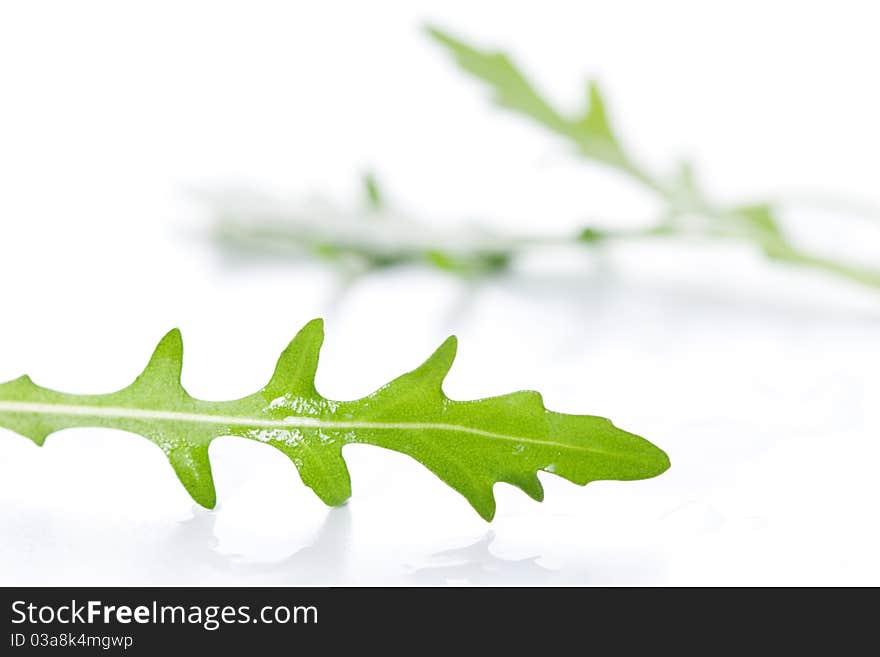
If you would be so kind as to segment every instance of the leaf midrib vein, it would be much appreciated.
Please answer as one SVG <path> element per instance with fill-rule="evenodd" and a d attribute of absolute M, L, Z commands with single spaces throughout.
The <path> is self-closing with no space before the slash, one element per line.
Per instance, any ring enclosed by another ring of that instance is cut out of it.
<path fill-rule="evenodd" d="M 466 433 L 518 443 L 528 443 L 548 447 L 590 452 L 618 458 L 626 458 L 626 455 L 617 454 L 589 447 L 585 447 L 553 441 L 503 434 L 458 424 L 423 422 L 378 422 L 325 420 L 313 417 L 291 416 L 281 420 L 161 410 L 136 408 L 7 401 L 0 401 L 0 413 L 21 413 L 98 418 L 164 421 L 214 425 L 228 427 L 238 427 L 285 430 L 303 428 L 326 429 L 434 430 Z"/>

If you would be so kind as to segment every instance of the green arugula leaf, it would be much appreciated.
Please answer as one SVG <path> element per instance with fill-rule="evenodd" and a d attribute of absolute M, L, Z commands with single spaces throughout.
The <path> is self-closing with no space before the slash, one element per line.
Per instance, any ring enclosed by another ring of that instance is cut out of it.
<path fill-rule="evenodd" d="M 755 205 L 741 206 L 733 209 L 732 214 L 746 220 L 746 223 L 760 232 L 768 236 L 781 237 L 783 233 L 775 216 L 774 210 L 769 204 L 757 204 Z"/>
<path fill-rule="evenodd" d="M 735 239 L 757 247 L 769 260 L 818 270 L 880 289 L 880 269 L 803 251 L 788 240 L 776 217 L 772 206 L 765 204 L 730 207 L 714 202 L 704 194 L 689 163 L 683 163 L 669 180 L 657 179 L 634 161 L 623 147 L 612 126 L 603 97 L 596 82 L 588 83 L 588 105 L 578 116 L 568 117 L 545 99 L 505 53 L 478 49 L 436 28 L 428 27 L 426 33 L 452 53 L 461 68 L 490 86 L 497 104 L 532 120 L 574 143 L 580 155 L 618 170 L 655 194 L 665 207 L 658 222 L 646 228 L 634 230 L 599 229 L 593 226 L 584 227 L 575 239 L 580 243 L 593 245 L 613 239 L 670 237 L 699 235 L 714 239 Z M 685 215 L 700 222 L 679 221 Z"/>
<path fill-rule="evenodd" d="M 632 169 L 633 165 L 625 154 L 619 140 L 613 131 L 607 113 L 605 102 L 596 81 L 589 81 L 588 86 L 588 105 L 582 116 L 575 119 L 569 132 L 569 137 L 575 140 L 578 144 L 582 153 L 594 159 L 622 169 Z"/>
<path fill-rule="evenodd" d="M 430 26 L 425 29 L 429 35 L 450 50 L 460 67 L 488 84 L 494 93 L 494 100 L 500 106 L 527 117 L 573 142 L 582 155 L 626 172 L 644 181 L 648 179 L 646 175 L 638 170 L 626 154 L 612 128 L 598 82 L 590 81 L 587 87 L 587 107 L 575 117 L 567 117 L 544 98 L 527 78 L 503 52 L 479 50 L 436 28 Z"/>
<path fill-rule="evenodd" d="M 526 116 L 561 134 L 567 134 L 571 128 L 571 122 L 559 114 L 540 94 L 504 53 L 493 51 L 481 51 L 436 28 L 428 26 L 426 30 L 428 34 L 451 51 L 462 68 L 490 85 L 496 104 Z"/>
<path fill-rule="evenodd" d="M 608 420 L 593 416 L 566 415 L 545 410 L 540 393 L 527 391 L 474 401 L 452 401 L 441 389 L 456 352 L 456 338 L 448 338 L 425 363 L 361 400 L 335 402 L 320 395 L 315 387 L 315 375 L 323 338 L 323 321 L 315 319 L 304 327 L 282 354 L 270 382 L 261 391 L 236 401 L 210 402 L 192 398 L 180 384 L 183 348 L 179 331 L 173 330 L 162 339 L 143 373 L 127 388 L 107 395 L 73 395 L 39 387 L 26 376 L 0 385 L 0 425 L 26 436 L 41 446 L 53 432 L 72 427 L 102 427 L 126 430 L 143 436 L 162 448 L 179 479 L 196 502 L 211 509 L 217 502 L 207 450 L 212 440 L 220 436 L 237 436 L 269 444 L 286 454 L 295 464 L 303 481 L 328 505 L 342 504 L 350 495 L 350 477 L 341 450 L 347 444 L 371 444 L 410 455 L 463 495 L 483 518 L 490 521 L 495 514 L 494 484 L 501 481 L 515 485 L 539 502 L 544 497 L 537 471 L 551 472 L 580 485 L 599 479 L 634 480 L 657 476 L 670 466 L 666 454 L 646 440 L 615 427 Z"/>
<path fill-rule="evenodd" d="M 375 211 L 382 210 L 385 205 L 384 198 L 375 174 L 370 171 L 363 175 L 362 180 L 367 208 Z"/>

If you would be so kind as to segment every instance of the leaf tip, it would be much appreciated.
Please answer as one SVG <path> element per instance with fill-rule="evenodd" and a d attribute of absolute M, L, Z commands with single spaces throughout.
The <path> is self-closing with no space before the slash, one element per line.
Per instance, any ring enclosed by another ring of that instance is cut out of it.
<path fill-rule="evenodd" d="M 662 474 L 672 466 L 668 454 L 654 443 L 643 437 L 625 430 L 618 427 L 610 420 L 603 418 L 610 428 L 625 440 L 631 450 L 634 460 L 638 465 L 633 477 L 627 479 L 647 479 L 656 477 Z"/>
<path fill-rule="evenodd" d="M 642 479 L 647 479 L 656 477 L 667 471 L 671 466 L 671 461 L 667 453 L 662 449 L 650 441 L 634 434 L 630 434 L 638 440 L 638 453 L 640 457 L 640 467 L 637 476 L 633 478 Z"/>
<path fill-rule="evenodd" d="M 327 506 L 334 507 L 345 504 L 352 494 L 350 473 L 343 458 L 341 445 L 324 452 L 319 456 L 314 451 L 308 454 L 309 458 L 303 459 L 297 452 L 298 448 L 292 448 L 288 445 L 277 443 L 272 443 L 274 447 L 287 455 L 294 463 L 304 484 L 311 489 Z"/>
<path fill-rule="evenodd" d="M 537 502 L 543 502 L 545 494 L 543 486 L 536 473 L 535 475 L 524 481 L 520 488 L 530 497 Z"/>
<path fill-rule="evenodd" d="M 384 196 L 375 172 L 371 170 L 367 170 L 362 175 L 362 182 L 366 204 L 368 209 L 372 211 L 377 211 L 382 210 L 385 204 Z"/>
<path fill-rule="evenodd" d="M 290 343 L 284 353 L 294 352 L 301 349 L 312 350 L 319 350 L 323 343 L 324 337 L 324 320 L 321 318 L 315 318 L 306 323 L 299 331 Z"/>
<path fill-rule="evenodd" d="M 457 353 L 458 341 L 456 335 L 451 335 L 439 346 L 424 364 L 423 368 L 434 369 L 443 379 L 451 368 Z"/>
<path fill-rule="evenodd" d="M 307 331 L 311 332 L 318 333 L 323 336 L 324 330 L 324 322 L 323 318 L 317 317 L 307 322 L 301 330 L 300 333 Z"/>
<path fill-rule="evenodd" d="M 588 105 L 584 112 L 582 121 L 585 126 L 589 126 L 595 132 L 602 135 L 607 138 L 612 138 L 612 132 L 606 107 L 606 104 L 601 85 L 597 80 L 593 79 L 587 81 L 587 99 Z"/>
<path fill-rule="evenodd" d="M 474 508 L 483 520 L 487 522 L 492 522 L 496 513 L 496 505 L 493 497 L 491 503 L 483 504 L 478 506 L 474 504 Z"/>
<path fill-rule="evenodd" d="M 166 452 L 168 459 L 181 483 L 195 502 L 207 509 L 214 509 L 217 501 L 209 457 L 207 444 L 193 444 L 183 443 Z"/>
<path fill-rule="evenodd" d="M 155 348 L 145 369 L 132 385 L 132 387 L 145 386 L 153 386 L 160 383 L 179 387 L 182 369 L 183 345 L 180 329 L 175 328 L 165 334 Z"/>
<path fill-rule="evenodd" d="M 165 334 L 159 342 L 154 352 L 154 357 L 174 358 L 178 359 L 182 358 L 183 347 L 182 334 L 179 328 L 173 328 Z"/>
<path fill-rule="evenodd" d="M 264 389 L 272 395 L 283 394 L 303 394 L 311 396 L 316 394 L 314 383 L 320 352 L 324 338 L 324 324 L 322 318 L 315 318 L 304 325 L 290 342 L 280 356 L 270 382 Z"/>
<path fill-rule="evenodd" d="M 631 447 L 634 448 L 633 454 L 639 456 L 640 468 L 636 479 L 647 479 L 661 475 L 671 467 L 671 460 L 667 453 L 652 442 L 643 437 L 618 428 L 611 420 L 606 420 L 610 427 L 628 437 Z"/>
<path fill-rule="evenodd" d="M 323 318 L 314 318 L 305 324 L 300 330 L 291 342 L 288 348 L 302 348 L 305 344 L 316 345 L 319 350 L 322 345 L 325 335 Z"/>
<path fill-rule="evenodd" d="M 481 54 L 473 48 L 454 36 L 449 32 L 436 25 L 428 23 L 423 27 L 424 31 L 427 36 L 439 44 L 449 49 L 460 62 L 462 57 L 471 56 Z"/>
<path fill-rule="evenodd" d="M 325 335 L 323 318 L 314 318 L 305 324 L 300 330 L 291 342 L 288 349 L 309 349 L 319 351 L 323 343 Z"/>
<path fill-rule="evenodd" d="M 438 348 L 438 352 L 442 351 L 443 353 L 449 352 L 452 357 L 456 356 L 458 345 L 458 339 L 456 335 L 449 335 L 444 342 Z"/>
<path fill-rule="evenodd" d="M 216 497 L 216 493 L 214 489 L 201 493 L 197 496 L 193 494 L 193 499 L 202 507 L 208 510 L 212 510 L 216 508 L 217 501 Z"/>
<path fill-rule="evenodd" d="M 441 42 L 448 42 L 451 38 L 436 25 L 432 23 L 425 23 L 422 28 L 424 33 L 431 38 Z"/>
<path fill-rule="evenodd" d="M 655 467 L 655 472 L 653 476 L 657 476 L 667 471 L 671 466 L 671 461 L 667 453 L 660 448 L 655 446 L 656 452 L 654 461 Z"/>

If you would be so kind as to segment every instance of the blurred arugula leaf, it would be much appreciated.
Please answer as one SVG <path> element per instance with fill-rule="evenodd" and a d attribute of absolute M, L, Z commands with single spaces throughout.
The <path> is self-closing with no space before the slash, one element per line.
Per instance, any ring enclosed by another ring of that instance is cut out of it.
<path fill-rule="evenodd" d="M 416 221 L 390 207 L 374 175 L 364 175 L 365 209 L 356 213 L 324 212 L 306 208 L 296 211 L 284 206 L 266 209 L 265 204 L 254 203 L 235 212 L 221 202 L 214 234 L 225 245 L 238 250 L 249 249 L 261 252 L 304 253 L 322 258 L 352 271 L 360 272 L 398 265 L 425 265 L 472 279 L 505 270 L 523 252 L 540 247 L 576 244 L 594 247 L 610 242 L 660 238 L 734 240 L 751 246 L 774 262 L 816 270 L 880 289 L 880 269 L 852 263 L 804 250 L 792 241 L 779 219 L 779 203 L 721 203 L 707 195 L 690 161 L 679 163 L 670 176 L 658 176 L 639 164 L 625 148 L 614 127 L 607 104 L 597 82 L 587 81 L 585 107 L 569 115 L 545 97 L 506 53 L 492 49 L 482 49 L 430 25 L 425 29 L 430 38 L 447 50 L 462 69 L 487 86 L 496 105 L 530 121 L 569 143 L 580 157 L 616 171 L 650 192 L 660 201 L 661 209 L 655 221 L 639 229 L 617 229 L 595 225 L 580 226 L 571 236 L 511 235 L 468 227 L 443 228 Z"/>
<path fill-rule="evenodd" d="M 588 83 L 586 108 L 576 116 L 567 117 L 540 94 L 535 87 L 506 54 L 498 51 L 486 51 L 480 50 L 434 27 L 429 26 L 425 29 L 431 37 L 450 50 L 461 68 L 486 83 L 492 91 L 494 100 L 498 105 L 535 121 L 561 136 L 571 140 L 582 155 L 614 167 L 638 177 L 643 176 L 631 162 L 613 131 L 598 84 L 595 80 Z"/>
<path fill-rule="evenodd" d="M 449 50 L 461 68 L 487 84 L 499 105 L 530 119 L 573 142 L 582 156 L 616 169 L 655 193 L 666 206 L 659 223 L 637 231 L 610 231 L 590 226 L 581 230 L 578 239 L 581 243 L 594 244 L 607 239 L 651 237 L 698 236 L 716 239 L 735 239 L 757 246 L 770 260 L 817 269 L 872 287 L 880 287 L 880 269 L 865 267 L 805 252 L 789 241 L 778 220 L 774 208 L 768 202 L 727 208 L 708 198 L 699 186 L 692 165 L 684 162 L 670 181 L 666 182 L 650 174 L 626 153 L 612 127 L 605 102 L 596 81 L 588 82 L 588 106 L 578 117 L 567 118 L 540 94 L 505 53 L 492 50 L 481 50 L 435 27 L 429 26 L 425 29 L 430 37 Z M 702 223 L 680 221 L 685 218 L 701 218 Z"/>
<path fill-rule="evenodd" d="M 367 172 L 363 178 L 363 183 L 367 207 L 372 210 L 377 211 L 383 209 L 385 202 L 377 180 L 375 176 L 372 172 Z"/>

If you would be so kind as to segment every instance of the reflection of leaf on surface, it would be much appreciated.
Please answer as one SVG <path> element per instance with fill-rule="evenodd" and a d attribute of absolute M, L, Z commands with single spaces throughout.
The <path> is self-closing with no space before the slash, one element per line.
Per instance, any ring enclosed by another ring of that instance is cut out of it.
<path fill-rule="evenodd" d="M 324 521 L 311 542 L 283 560 L 277 562 L 254 564 L 239 564 L 237 569 L 256 574 L 269 574 L 277 584 L 296 585 L 310 584 L 319 585 L 328 585 L 344 579 L 348 568 L 348 554 L 350 549 L 352 529 L 351 511 L 348 504 L 329 510 Z"/>
<path fill-rule="evenodd" d="M 412 577 L 417 583 L 424 585 L 451 584 L 501 584 L 513 582 L 523 583 L 528 582 L 538 583 L 549 578 L 555 572 L 536 563 L 540 556 L 536 556 L 512 560 L 498 557 L 491 552 L 490 548 L 495 539 L 495 533 L 490 531 L 479 540 L 468 546 L 443 551 L 432 555 L 431 560 L 436 563 L 419 568 L 413 572 Z"/>
<path fill-rule="evenodd" d="M 174 566 L 180 573 L 180 577 L 189 577 L 201 570 L 208 570 L 212 575 L 229 573 L 260 578 L 268 575 L 271 585 L 328 585 L 343 581 L 348 574 L 352 527 L 351 511 L 348 505 L 328 509 L 325 519 L 309 543 L 281 560 L 271 561 L 248 561 L 238 554 L 225 554 L 218 551 L 218 542 L 215 532 L 219 515 L 194 506 L 193 517 L 179 524 L 167 543 L 163 545 L 163 552 L 174 555 Z"/>

